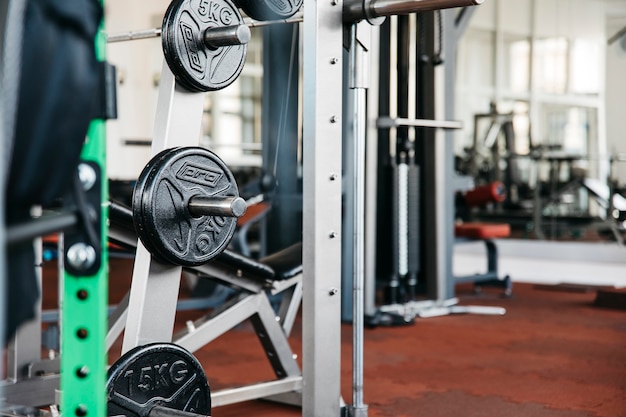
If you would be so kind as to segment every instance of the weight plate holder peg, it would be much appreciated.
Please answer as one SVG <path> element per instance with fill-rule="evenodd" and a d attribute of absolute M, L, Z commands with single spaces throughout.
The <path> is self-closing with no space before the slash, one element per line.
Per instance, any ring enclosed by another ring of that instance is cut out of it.
<path fill-rule="evenodd" d="M 192 354 L 178 345 L 167 343 L 153 343 L 134 348 L 126 353 L 111 366 L 108 372 L 106 385 L 107 399 L 107 416 L 148 417 L 191 417 L 195 415 L 211 416 L 211 399 L 209 385 L 202 366 Z"/>
<path fill-rule="evenodd" d="M 161 260 L 177 265 L 188 266 L 196 266 L 207 262 L 220 254 L 229 244 L 235 231 L 238 218 L 246 212 L 246 203 L 239 195 L 235 179 L 228 167 L 217 155 L 207 149 L 199 147 L 180 147 L 165 150 L 154 156 L 140 174 L 133 192 L 133 220 L 138 236 L 148 251 Z"/>
<path fill-rule="evenodd" d="M 164 16 L 161 33 L 164 56 L 169 67 L 179 83 L 188 90 L 198 92 L 215 91 L 226 87 L 236 80 L 244 67 L 247 51 L 247 43 L 250 38 L 250 29 L 244 22 L 238 8 L 229 0 L 173 0 Z"/>
<path fill-rule="evenodd" d="M 302 6 L 304 0 L 234 0 L 235 4 L 243 10 L 250 17 L 257 20 L 277 20 L 286 19 L 294 15 Z"/>

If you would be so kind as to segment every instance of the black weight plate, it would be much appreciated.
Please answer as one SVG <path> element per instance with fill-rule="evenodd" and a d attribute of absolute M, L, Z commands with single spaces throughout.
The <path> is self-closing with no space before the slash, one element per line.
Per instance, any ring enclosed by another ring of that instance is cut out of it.
<path fill-rule="evenodd" d="M 155 256 L 163 261 L 177 265 L 191 266 L 199 264 L 187 259 L 183 259 L 171 250 L 164 239 L 167 239 L 167 232 L 159 228 L 163 226 L 164 222 L 164 217 L 157 217 L 155 212 L 156 208 L 163 201 L 155 200 L 154 189 L 148 187 L 153 187 L 156 181 L 161 181 L 159 176 L 163 175 L 163 170 L 166 165 L 176 153 L 187 148 L 181 147 L 177 147 L 164 150 L 157 156 L 160 156 L 155 164 L 150 164 L 146 172 L 146 176 L 143 182 L 143 188 L 144 192 L 138 197 L 139 201 L 139 210 L 138 217 L 143 223 L 143 234 L 139 235 L 147 249 Z M 179 207 L 167 207 L 172 213 L 171 221 L 177 221 L 179 226 L 184 227 L 194 220 L 185 208 L 186 203 L 178 199 Z M 200 263 L 208 262 L 209 258 Z M 231 237 L 227 237 L 229 241 Z"/>
<path fill-rule="evenodd" d="M 166 343 L 155 343 L 134 348 L 125 354 L 111 366 L 108 372 L 106 387 L 107 395 L 107 416 L 146 417 L 153 406 L 158 405 L 173 409 L 211 416 L 211 404 L 210 389 L 203 368 L 194 356 L 182 347 Z"/>
<path fill-rule="evenodd" d="M 149 239 L 149 234 L 146 230 L 141 207 L 141 199 L 144 194 L 145 184 L 150 172 L 163 158 L 172 149 L 166 149 L 153 156 L 150 160 L 144 167 L 137 180 L 133 189 L 132 200 L 133 222 L 135 230 L 142 243 L 148 241 Z M 152 254 L 154 250 L 151 244 L 147 245 L 144 243 L 144 245 Z"/>
<path fill-rule="evenodd" d="M 144 232 L 140 236 L 145 246 L 155 255 L 168 262 L 178 265 L 193 266 L 205 263 L 221 253 L 229 244 L 236 228 L 237 218 L 233 217 L 211 216 L 193 217 L 188 210 L 188 202 L 193 196 L 216 197 L 238 197 L 237 185 L 230 170 L 219 157 L 207 149 L 196 147 L 172 148 L 146 173 L 142 196 L 133 196 L 133 201 L 140 201 L 138 218 L 142 219 Z"/>
<path fill-rule="evenodd" d="M 234 0 L 236 5 L 242 9 L 247 15 L 256 20 L 276 20 L 289 18 L 295 14 L 302 6 L 304 0 Z"/>
<path fill-rule="evenodd" d="M 236 45 L 220 47 L 216 49 L 207 48 L 202 40 L 205 29 L 243 24 L 243 19 L 237 7 L 229 0 L 174 0 L 168 8 L 163 19 L 162 32 L 162 46 L 166 62 L 179 83 L 189 90 L 202 92 L 219 90 L 231 84 L 240 74 L 244 66 L 247 50 L 247 45 Z"/>
<path fill-rule="evenodd" d="M 179 148 L 168 148 L 156 154 L 144 168 L 138 179 L 137 184 L 133 191 L 133 220 L 138 236 L 148 251 L 154 256 L 168 263 L 173 263 L 166 254 L 161 253 L 159 243 L 156 239 L 153 227 L 150 227 L 149 216 L 144 216 L 144 199 L 150 198 L 145 191 L 147 183 L 152 180 L 163 162 L 169 154 Z"/>
<path fill-rule="evenodd" d="M 163 170 L 172 154 L 184 148 L 171 148 L 162 151 L 153 158 L 146 166 L 140 175 L 133 193 L 133 218 L 138 235 L 145 247 L 156 257 L 165 262 L 181 265 L 188 265 L 184 261 L 182 262 L 165 248 L 167 244 L 161 240 L 165 238 L 161 230 L 154 230 L 160 222 L 153 219 L 155 200 L 150 188 L 158 179 L 154 177 L 163 175 Z M 180 218 L 183 223 L 187 224 L 191 217 L 186 211 L 178 209 Z"/>

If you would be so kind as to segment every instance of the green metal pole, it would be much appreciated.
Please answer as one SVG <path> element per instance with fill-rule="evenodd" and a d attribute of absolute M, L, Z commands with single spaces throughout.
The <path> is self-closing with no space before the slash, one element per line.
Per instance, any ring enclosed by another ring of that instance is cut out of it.
<path fill-rule="evenodd" d="M 62 349 L 61 360 L 61 411 L 64 416 L 91 417 L 106 417 L 106 395 L 105 391 L 107 359 L 105 345 L 107 328 L 108 279 L 107 221 L 108 185 L 106 171 L 106 132 L 104 120 L 95 120 L 91 122 L 81 156 L 82 160 L 94 162 L 100 167 L 101 201 L 101 236 L 102 260 L 100 268 L 94 275 L 84 276 L 74 276 L 64 271 L 61 309 L 62 313 L 61 336 Z M 95 49 L 98 60 L 104 61 L 106 53 L 106 38 L 103 22 L 95 41 Z"/>

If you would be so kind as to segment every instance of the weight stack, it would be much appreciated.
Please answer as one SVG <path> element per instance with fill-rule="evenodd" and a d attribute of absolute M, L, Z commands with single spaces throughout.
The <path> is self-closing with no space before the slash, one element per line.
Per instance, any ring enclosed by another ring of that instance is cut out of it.
<path fill-rule="evenodd" d="M 402 301 L 403 295 L 401 280 L 408 274 L 408 195 L 407 191 L 408 181 L 408 165 L 406 162 L 406 156 L 400 155 L 397 162 L 392 163 L 392 206 L 391 210 L 392 226 L 392 251 L 391 255 L 392 263 L 390 277 L 386 291 L 385 301 L 389 304 L 394 304 Z"/>
<path fill-rule="evenodd" d="M 419 194 L 420 171 L 415 161 L 412 157 L 408 169 L 407 190 L 408 200 L 408 212 L 407 216 L 408 226 L 408 274 L 406 282 L 407 287 L 406 291 L 406 295 L 409 301 L 414 300 L 418 291 L 418 282 L 420 267 L 419 257 L 420 251 L 420 234 L 419 219 L 420 215 L 419 210 Z"/>

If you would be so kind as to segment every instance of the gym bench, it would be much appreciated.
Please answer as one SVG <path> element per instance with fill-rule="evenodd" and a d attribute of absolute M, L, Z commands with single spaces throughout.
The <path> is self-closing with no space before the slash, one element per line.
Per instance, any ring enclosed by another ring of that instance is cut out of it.
<path fill-rule="evenodd" d="M 498 253 L 496 244 L 494 239 L 508 237 L 510 234 L 510 226 L 507 224 L 493 224 L 474 222 L 455 224 L 455 243 L 476 242 L 484 242 L 486 248 L 487 262 L 487 269 L 484 273 L 454 277 L 454 282 L 458 283 L 473 282 L 475 291 L 480 291 L 482 286 L 487 286 L 503 288 L 505 297 L 512 295 L 512 282 L 510 276 L 506 275 L 500 278 L 498 268 Z"/>
<path fill-rule="evenodd" d="M 250 320 L 276 376 L 276 380 L 240 387 L 215 391 L 211 393 L 213 407 L 249 400 L 262 398 L 301 406 L 302 375 L 289 344 L 288 339 L 302 299 L 302 244 L 298 243 L 258 261 L 234 252 L 228 249 L 206 264 L 184 269 L 198 275 L 201 279 L 210 278 L 237 290 L 230 300 L 188 325 L 186 329 L 174 334 L 171 341 L 193 352 L 201 348 L 218 337 L 246 320 Z M 112 201 L 109 208 L 110 225 L 109 240 L 132 249 L 138 241 L 132 222 L 132 210 L 118 203 Z M 129 292 L 110 317 L 109 326 L 106 342 L 108 350 L 123 331 L 129 306 Z M 270 302 L 270 297 L 281 293 L 281 298 L 276 312 Z"/>

